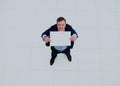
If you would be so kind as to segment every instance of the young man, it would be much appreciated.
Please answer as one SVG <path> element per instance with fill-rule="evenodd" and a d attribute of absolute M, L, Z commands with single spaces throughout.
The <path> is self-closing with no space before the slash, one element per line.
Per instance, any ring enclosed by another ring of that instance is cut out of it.
<path fill-rule="evenodd" d="M 50 31 L 70 31 L 71 33 L 70 42 L 71 40 L 71 46 L 51 46 L 51 52 L 52 50 L 51 54 L 50 65 L 53 65 L 54 62 L 56 57 L 57 57 L 57 54 L 62 53 L 64 53 L 67 57 L 70 62 L 71 62 L 72 58 L 70 54 L 70 49 L 72 49 L 74 44 L 74 42 L 77 38 L 78 36 L 76 32 L 70 25 L 66 23 L 66 19 L 64 17 L 61 17 L 57 18 L 56 24 L 52 26 L 44 32 L 43 32 L 41 36 L 43 40 L 46 44 L 46 46 L 50 46 L 50 40 L 51 42 L 50 35 Z"/>

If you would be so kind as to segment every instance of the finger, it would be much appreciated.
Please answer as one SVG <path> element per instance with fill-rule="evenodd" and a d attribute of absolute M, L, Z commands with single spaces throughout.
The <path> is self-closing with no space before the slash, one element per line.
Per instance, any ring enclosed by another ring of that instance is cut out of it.
<path fill-rule="evenodd" d="M 51 41 L 50 37 L 49 39 L 49 43 Z"/>

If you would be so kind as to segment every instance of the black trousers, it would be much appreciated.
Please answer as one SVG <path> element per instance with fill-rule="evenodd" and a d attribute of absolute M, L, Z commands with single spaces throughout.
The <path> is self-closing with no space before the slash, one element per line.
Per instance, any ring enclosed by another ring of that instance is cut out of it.
<path fill-rule="evenodd" d="M 51 57 L 54 58 L 58 55 L 56 54 L 63 53 L 67 55 L 70 54 L 70 48 L 68 46 L 65 50 L 61 51 L 60 51 L 56 49 L 52 46 L 51 47 Z"/>

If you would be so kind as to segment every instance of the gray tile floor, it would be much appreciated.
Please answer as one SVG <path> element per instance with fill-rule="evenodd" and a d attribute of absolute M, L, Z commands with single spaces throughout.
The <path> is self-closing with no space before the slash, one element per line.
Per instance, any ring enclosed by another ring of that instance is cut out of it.
<path fill-rule="evenodd" d="M 49 1 L 47 0 L 2 0 L 0 3 L 0 86 L 120 86 L 120 55 L 120 1 L 118 0 L 69 0 L 71 1 L 65 0 L 60 1 L 56 0 Z M 54 65 L 52 66 L 49 65 L 50 55 L 50 49 L 44 45 L 44 43 L 40 37 L 41 33 L 55 23 L 55 21 L 58 16 L 64 16 L 67 20 L 67 22 L 73 26 L 78 33 L 79 37 L 76 42 L 74 49 L 71 50 L 72 57 L 72 62 L 69 62 L 64 54 L 59 54 L 55 61 Z"/>

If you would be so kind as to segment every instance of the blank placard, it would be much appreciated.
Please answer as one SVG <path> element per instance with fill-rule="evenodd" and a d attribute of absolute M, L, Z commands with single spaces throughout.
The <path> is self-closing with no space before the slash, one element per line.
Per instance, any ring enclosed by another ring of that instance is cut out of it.
<path fill-rule="evenodd" d="M 70 46 L 71 44 L 70 40 L 71 32 L 69 31 L 51 31 L 50 34 L 50 38 L 51 40 L 50 45 L 53 46 Z"/>

